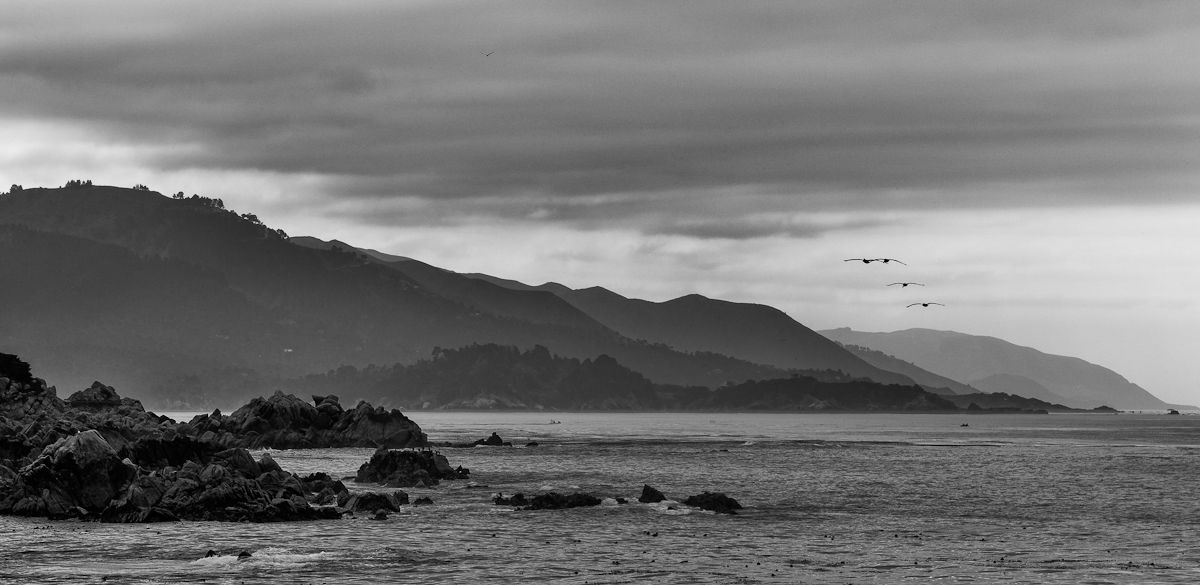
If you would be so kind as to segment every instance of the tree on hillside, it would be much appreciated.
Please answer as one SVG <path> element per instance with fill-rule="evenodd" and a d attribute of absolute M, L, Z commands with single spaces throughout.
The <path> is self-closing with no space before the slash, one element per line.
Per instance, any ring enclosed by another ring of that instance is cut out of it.
<path fill-rule="evenodd" d="M 24 384 L 32 384 L 33 380 L 30 365 L 22 360 L 17 355 L 0 353 L 0 377 L 7 378 L 14 382 Z"/>

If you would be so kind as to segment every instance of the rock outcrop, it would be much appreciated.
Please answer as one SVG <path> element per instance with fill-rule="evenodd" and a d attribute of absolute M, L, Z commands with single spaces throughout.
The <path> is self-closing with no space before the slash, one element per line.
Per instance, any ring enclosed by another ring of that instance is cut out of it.
<path fill-rule="evenodd" d="M 364 447 L 409 448 L 428 446 L 428 439 L 417 424 L 395 409 L 389 410 L 362 402 L 352 409 L 344 411 L 336 396 L 313 396 L 314 406 L 295 396 L 278 391 L 269 398 L 256 398 L 230 415 L 222 415 L 219 410 L 207 415 L 200 415 L 182 426 L 181 432 L 201 439 L 214 441 L 225 447 L 266 448 Z"/>
<path fill-rule="evenodd" d="M 53 518 L 78 517 L 113 522 L 138 522 L 186 519 L 192 520 L 261 521 L 306 520 L 338 518 L 341 514 L 333 508 L 314 508 L 308 503 L 309 492 L 297 476 L 275 469 L 260 474 L 265 464 L 254 460 L 243 448 L 217 452 L 206 464 L 191 460 L 178 467 L 146 470 L 125 459 L 95 430 L 87 430 L 49 445 L 34 462 L 16 472 L 0 466 L 0 514 L 47 516 Z"/>
<path fill-rule="evenodd" d="M 380 449 L 375 452 L 369 461 L 360 466 L 355 479 L 356 483 L 375 483 L 384 484 L 389 487 L 432 487 L 444 479 L 469 479 L 469 470 L 461 467 L 453 468 L 445 457 L 435 452 L 427 450 L 392 450 Z"/>
<path fill-rule="evenodd" d="M 556 492 L 543 493 L 527 499 L 523 494 L 519 493 L 507 498 L 501 494 L 493 494 L 493 502 L 497 505 L 518 507 L 525 510 L 564 509 L 570 508 L 598 506 L 602 503 L 601 499 L 586 493 L 560 494 Z"/>
<path fill-rule="evenodd" d="M 367 494 L 352 496 L 342 482 L 320 473 L 302 478 L 282 470 L 268 453 L 255 460 L 245 448 L 267 447 L 422 446 L 428 441 L 419 427 L 396 410 L 388 411 L 362 403 L 346 412 L 334 396 L 314 397 L 315 406 L 281 393 L 254 401 L 226 417 L 218 411 L 181 424 L 145 411 L 139 401 L 120 397 L 116 390 L 98 382 L 62 401 L 42 380 L 28 376 L 28 366 L 14 356 L 0 356 L 0 424 L 0 514 L 86 519 L 113 522 L 145 522 L 174 520 L 279 521 L 341 518 L 342 509 L 333 504 L 350 505 L 351 509 L 392 510 L 408 501 L 402 492 L 384 495 L 389 505 L 381 506 Z M 467 477 L 466 469 L 451 467 L 445 457 L 430 451 L 389 452 L 385 449 L 376 453 L 374 468 L 385 483 L 433 486 L 440 479 Z"/>
<path fill-rule="evenodd" d="M 644 484 L 642 493 L 637 500 L 641 503 L 656 503 L 664 501 L 667 499 L 663 493 L 647 484 Z"/>

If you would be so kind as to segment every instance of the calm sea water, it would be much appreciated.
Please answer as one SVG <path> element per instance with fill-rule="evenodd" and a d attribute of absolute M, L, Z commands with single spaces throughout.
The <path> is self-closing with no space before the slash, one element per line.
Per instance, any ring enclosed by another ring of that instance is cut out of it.
<path fill-rule="evenodd" d="M 540 447 L 445 449 L 452 464 L 470 467 L 476 488 L 452 481 L 430 490 L 408 489 L 410 497 L 431 496 L 434 506 L 411 507 L 383 522 L 366 519 L 286 524 L 190 523 L 114 525 L 0 517 L 0 583 L 370 583 L 419 581 L 425 583 L 841 583 L 958 582 L 1009 583 L 1200 583 L 1200 416 L 1124 415 L 944 415 L 415 413 L 411 415 L 437 441 L 468 441 L 496 432 L 518 445 L 537 440 Z M 645 482 L 678 499 L 707 490 L 725 492 L 747 507 L 739 516 L 726 516 L 663 505 L 630 504 L 557 511 L 515 511 L 490 504 L 492 492 L 580 491 L 635 499 Z M 351 475 L 372 453 L 365 449 L 272 451 L 279 464 L 293 471 Z M 235 560 L 243 549 L 254 556 Z M 210 548 L 223 554 L 204 558 Z"/>

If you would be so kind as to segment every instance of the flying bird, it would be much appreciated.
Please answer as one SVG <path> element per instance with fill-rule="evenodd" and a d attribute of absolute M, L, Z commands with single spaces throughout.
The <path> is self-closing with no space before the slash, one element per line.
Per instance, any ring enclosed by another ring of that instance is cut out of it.
<path fill-rule="evenodd" d="M 914 306 L 919 305 L 923 307 L 927 307 L 933 305 L 946 306 L 942 304 L 934 302 L 927 302 L 921 303 L 919 302 L 911 304 L 906 307 L 907 308 Z"/>
<path fill-rule="evenodd" d="M 900 285 L 904 288 L 910 285 L 925 286 L 924 284 L 913 282 L 895 282 L 897 283 L 892 283 L 887 286 Z"/>
<path fill-rule="evenodd" d="M 893 261 L 901 264 L 905 264 L 906 265 L 907 264 L 903 262 L 896 259 L 884 258 L 875 258 L 877 259 L 873 259 L 873 261 L 881 262 L 886 264 Z"/>
<path fill-rule="evenodd" d="M 876 259 L 856 258 L 852 259 L 847 259 L 843 261 L 860 261 L 868 264 L 872 262 L 876 261 Z"/>
<path fill-rule="evenodd" d="M 486 57 L 491 57 L 489 56 L 495 52 L 496 51 L 490 51 L 492 52 L 484 53 L 480 52 L 480 54 L 484 55 Z"/>

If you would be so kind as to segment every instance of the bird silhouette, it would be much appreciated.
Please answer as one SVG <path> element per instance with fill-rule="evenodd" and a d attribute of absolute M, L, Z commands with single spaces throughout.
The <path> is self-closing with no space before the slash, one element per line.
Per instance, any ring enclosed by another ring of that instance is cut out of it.
<path fill-rule="evenodd" d="M 934 302 L 923 302 L 925 303 L 917 302 L 919 303 L 914 303 L 907 306 L 906 308 L 914 306 L 919 305 L 923 307 L 927 307 L 933 305 L 946 306 L 942 304 Z"/>
<path fill-rule="evenodd" d="M 913 282 L 895 282 L 897 283 L 892 283 L 887 286 L 900 285 L 904 288 L 910 285 L 925 286 L 924 284 Z"/>
<path fill-rule="evenodd" d="M 847 259 L 843 261 L 860 261 L 867 264 L 878 260 L 875 259 L 857 258 L 856 258 L 852 259 Z"/>
<path fill-rule="evenodd" d="M 907 264 L 903 262 L 896 259 L 884 258 L 877 258 L 872 260 L 875 261 L 884 263 L 895 262 L 906 265 Z"/>
<path fill-rule="evenodd" d="M 491 57 L 489 56 L 495 52 L 496 51 L 492 51 L 487 53 L 481 53 L 483 52 L 479 53 L 483 55 L 486 57 Z"/>

